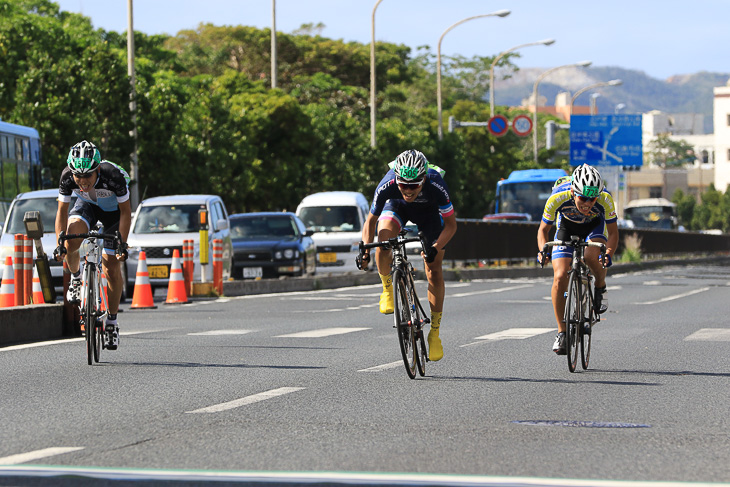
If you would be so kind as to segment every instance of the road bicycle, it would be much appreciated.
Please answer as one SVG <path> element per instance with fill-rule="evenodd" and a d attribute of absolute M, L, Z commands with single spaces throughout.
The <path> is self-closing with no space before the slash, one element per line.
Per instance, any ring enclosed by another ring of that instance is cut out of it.
<path fill-rule="evenodd" d="M 62 246 L 64 241 L 72 239 L 85 239 L 80 248 L 83 258 L 82 285 L 80 295 L 80 321 L 85 337 L 88 365 L 99 361 L 101 349 L 107 348 L 104 338 L 104 327 L 103 320 L 109 308 L 101 277 L 103 246 L 104 239 L 113 240 L 116 253 L 121 255 L 123 245 L 120 233 L 110 234 L 101 233 L 96 230 L 92 230 L 87 233 L 66 235 L 64 231 L 59 234 L 58 244 Z"/>
<path fill-rule="evenodd" d="M 394 326 L 397 330 L 401 353 L 408 376 L 414 380 L 416 376 L 416 369 L 420 376 L 425 376 L 425 368 L 428 357 L 423 330 L 426 325 L 430 323 L 417 295 L 414 280 L 415 270 L 407 258 L 406 244 L 419 241 L 425 253 L 425 241 L 422 234 L 417 237 L 406 237 L 408 229 L 402 229 L 398 236 L 385 241 L 365 244 L 361 241 L 359 245 L 360 257 L 365 250 L 378 247 L 392 250 L 393 258 L 391 267 L 394 296 Z"/>
<path fill-rule="evenodd" d="M 564 315 L 564 321 L 566 325 L 566 335 L 565 340 L 569 371 L 574 372 L 576 368 L 579 344 L 581 353 L 581 365 L 584 370 L 588 368 L 590 357 L 593 325 L 600 321 L 600 315 L 594 310 L 595 279 L 584 259 L 584 255 L 586 247 L 596 247 L 600 249 L 602 262 L 605 267 L 606 246 L 602 243 L 586 241 L 578 236 L 572 236 L 567 240 L 556 240 L 548 242 L 543 246 L 541 266 L 545 265 L 550 247 L 558 246 L 569 246 L 573 248 L 571 268 L 569 272 L 569 279 L 568 288 L 565 294 L 566 299 Z"/>

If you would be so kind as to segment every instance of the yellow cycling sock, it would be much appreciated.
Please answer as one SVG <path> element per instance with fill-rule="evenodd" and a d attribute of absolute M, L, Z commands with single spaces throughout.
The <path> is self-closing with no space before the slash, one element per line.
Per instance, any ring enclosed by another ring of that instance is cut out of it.
<path fill-rule="evenodd" d="M 392 283 L 392 276 L 379 274 L 383 285 L 383 291 L 380 298 L 379 307 L 381 314 L 392 314 L 394 311 L 393 292 Z"/>
<path fill-rule="evenodd" d="M 428 335 L 429 353 L 429 361 L 437 361 L 443 358 L 443 349 L 440 337 L 439 336 L 439 329 L 441 324 L 442 312 L 431 312 L 431 327 Z"/>

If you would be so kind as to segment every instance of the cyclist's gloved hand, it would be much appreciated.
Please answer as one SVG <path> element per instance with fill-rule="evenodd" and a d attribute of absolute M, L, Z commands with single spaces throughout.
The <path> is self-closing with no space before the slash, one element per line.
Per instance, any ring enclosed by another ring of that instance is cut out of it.
<path fill-rule="evenodd" d="M 55 248 L 53 252 L 53 256 L 54 260 L 58 261 L 62 261 L 63 257 L 67 252 L 65 247 L 64 245 L 60 245 Z"/>
<path fill-rule="evenodd" d="M 425 255 L 425 259 L 427 263 L 433 263 L 435 259 L 438 254 L 439 250 L 432 246 L 430 246 L 426 248 Z"/>
<path fill-rule="evenodd" d="M 606 253 L 603 257 L 603 264 L 604 268 L 608 268 L 612 266 L 612 259 L 610 254 Z"/>
<path fill-rule="evenodd" d="M 364 270 L 367 266 L 370 260 L 370 256 L 369 253 L 364 252 L 360 252 L 356 258 L 355 257 L 356 264 L 359 270 Z"/>
<path fill-rule="evenodd" d="M 117 257 L 122 257 L 122 260 L 127 260 L 128 256 L 127 244 L 123 243 L 120 247 L 116 249 L 115 253 Z"/>

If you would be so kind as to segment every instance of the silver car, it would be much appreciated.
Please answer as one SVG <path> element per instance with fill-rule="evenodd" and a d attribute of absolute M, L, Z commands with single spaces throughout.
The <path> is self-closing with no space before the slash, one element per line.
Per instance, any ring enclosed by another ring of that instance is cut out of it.
<path fill-rule="evenodd" d="M 142 201 L 136 209 L 128 239 L 129 250 L 127 288 L 129 296 L 133 295 L 140 250 L 145 252 L 150 284 L 154 288 L 168 286 L 174 250 L 177 249 L 182 262 L 182 249 L 184 240 L 193 240 L 194 248 L 194 282 L 201 282 L 199 210 L 207 210 L 209 224 L 208 235 L 208 262 L 205 273 L 205 282 L 213 282 L 212 254 L 213 239 L 221 239 L 223 243 L 223 280 L 229 280 L 231 273 L 233 254 L 228 213 L 222 199 L 218 196 L 197 194 L 154 197 Z"/>

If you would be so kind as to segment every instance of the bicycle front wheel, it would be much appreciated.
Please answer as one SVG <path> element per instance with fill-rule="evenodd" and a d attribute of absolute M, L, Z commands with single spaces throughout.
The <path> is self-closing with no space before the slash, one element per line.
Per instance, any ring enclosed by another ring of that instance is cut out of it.
<path fill-rule="evenodd" d="M 428 322 L 422 307 L 419 302 L 415 288 L 415 284 L 412 276 L 409 272 L 408 280 L 411 300 L 412 318 L 414 329 L 414 343 L 416 355 L 417 368 L 420 376 L 425 376 L 425 367 L 427 360 L 427 351 L 423 328 Z"/>
<path fill-rule="evenodd" d="M 581 305 L 581 289 L 579 276 L 575 272 L 571 272 L 569 280 L 568 291 L 566 303 L 566 335 L 565 340 L 569 371 L 574 373 L 577 363 L 580 331 L 582 326 L 583 320 Z"/>
<path fill-rule="evenodd" d="M 595 322 L 595 314 L 593 300 L 593 286 L 592 284 L 585 287 L 583 291 L 587 296 L 585 302 L 587 303 L 586 307 L 583 311 L 584 318 L 583 329 L 581 335 L 581 363 L 583 370 L 587 369 L 589 364 L 592 338 L 592 327 Z"/>
<path fill-rule="evenodd" d="M 84 267 L 84 282 L 82 288 L 83 304 L 81 313 L 85 328 L 85 334 L 88 365 L 92 365 L 94 359 L 98 359 L 98 350 L 96 347 L 97 342 L 96 338 L 97 332 L 96 328 L 95 305 L 94 286 L 96 285 L 95 278 L 94 266 L 87 263 Z"/>
<path fill-rule="evenodd" d="M 402 356 L 407 373 L 411 379 L 415 379 L 417 364 L 417 353 L 415 339 L 415 327 L 412 319 L 409 289 L 407 278 L 400 269 L 396 269 L 393 273 L 394 305 L 394 319 L 398 334 L 400 347 Z"/>

